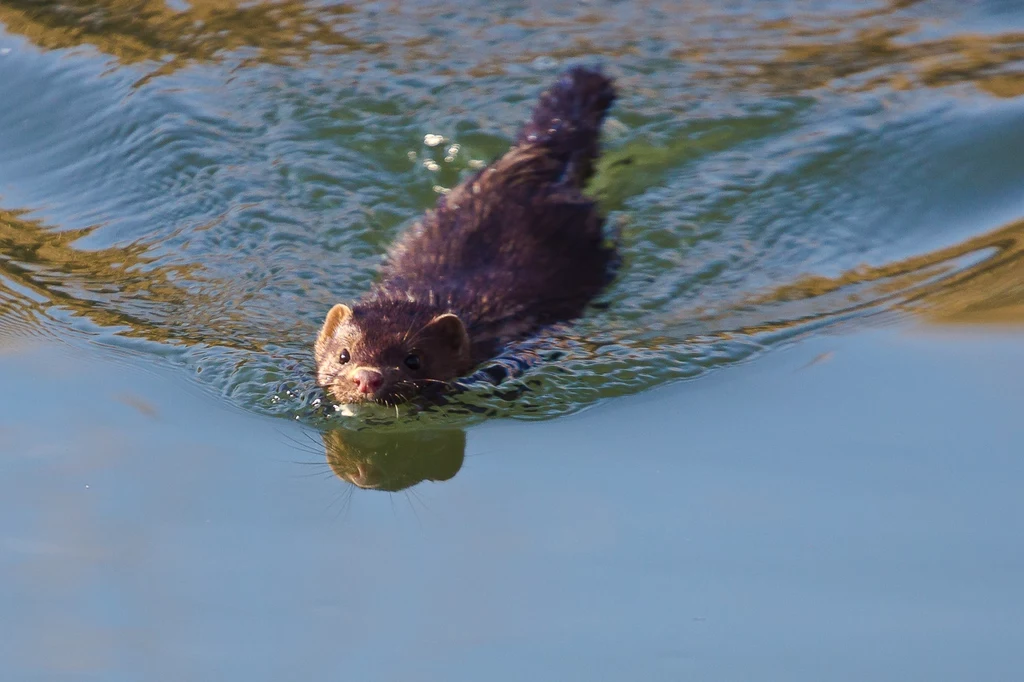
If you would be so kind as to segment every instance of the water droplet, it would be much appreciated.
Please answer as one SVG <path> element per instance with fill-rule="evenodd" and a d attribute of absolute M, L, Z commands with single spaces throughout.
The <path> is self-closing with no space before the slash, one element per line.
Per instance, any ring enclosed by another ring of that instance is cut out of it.
<path fill-rule="evenodd" d="M 557 67 L 559 62 L 555 58 L 548 56 L 539 56 L 534 59 L 531 65 L 535 70 L 542 71 L 548 71 Z"/>

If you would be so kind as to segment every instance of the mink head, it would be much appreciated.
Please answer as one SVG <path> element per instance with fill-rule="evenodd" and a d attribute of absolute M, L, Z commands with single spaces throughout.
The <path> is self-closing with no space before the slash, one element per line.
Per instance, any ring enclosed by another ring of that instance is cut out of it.
<path fill-rule="evenodd" d="M 343 304 L 337 304 L 329 312 L 315 345 L 318 383 L 340 403 L 375 402 L 394 405 L 434 389 L 472 369 L 469 338 L 461 319 L 453 313 L 438 313 L 413 303 L 392 301 L 356 306 L 354 310 Z"/>

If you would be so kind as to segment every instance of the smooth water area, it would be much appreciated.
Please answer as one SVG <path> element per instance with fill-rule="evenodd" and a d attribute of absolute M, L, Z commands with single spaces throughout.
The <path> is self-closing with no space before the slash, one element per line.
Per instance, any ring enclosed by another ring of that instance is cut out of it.
<path fill-rule="evenodd" d="M 1024 303 L 1024 6 L 1016 2 L 817 2 L 357 3 L 124 0 L 0 0 L 0 378 L 0 577 L 0 670 L 4 679 L 807 679 L 1013 679 L 1021 668 L 1024 550 L 1022 350 Z M 465 174 L 503 153 L 537 95 L 569 63 L 602 62 L 621 88 L 592 191 L 624 237 L 622 273 L 585 318 L 509 352 L 540 361 L 497 387 L 473 380 L 444 408 L 338 414 L 313 384 L 310 344 L 328 307 L 364 292 L 388 243 Z"/>

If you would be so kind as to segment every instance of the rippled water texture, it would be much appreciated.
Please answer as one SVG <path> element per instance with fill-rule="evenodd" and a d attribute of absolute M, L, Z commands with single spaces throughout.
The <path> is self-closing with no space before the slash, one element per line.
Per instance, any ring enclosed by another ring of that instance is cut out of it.
<path fill-rule="evenodd" d="M 472 388 L 451 410 L 528 418 L 549 417 L 753 357 L 766 349 L 827 327 L 919 313 L 936 322 L 1019 323 L 1024 317 L 1020 256 L 1024 251 L 1024 8 L 1015 2 L 718 2 L 545 3 L 543 13 L 528 3 L 307 3 L 242 3 L 231 0 L 6 0 L 0 4 L 0 76 L 7 104 L 0 111 L 0 340 L 45 335 L 106 351 L 133 364 L 164 362 L 241 407 L 274 416 L 312 418 L 311 341 L 326 309 L 367 289 L 386 244 L 461 176 L 504 152 L 535 97 L 567 62 L 602 62 L 622 92 L 606 132 L 606 155 L 591 189 L 624 233 L 625 264 L 620 278 L 585 319 L 517 352 L 555 358 L 505 386 Z"/>

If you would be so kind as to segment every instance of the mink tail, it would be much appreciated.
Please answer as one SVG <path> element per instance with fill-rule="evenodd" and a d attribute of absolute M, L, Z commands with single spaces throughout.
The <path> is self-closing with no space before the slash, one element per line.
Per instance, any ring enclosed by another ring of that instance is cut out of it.
<path fill-rule="evenodd" d="M 567 70 L 550 89 L 541 95 L 530 119 L 519 134 L 515 144 L 522 146 L 534 145 L 543 147 L 565 166 L 562 181 L 581 189 L 593 173 L 593 164 L 599 152 L 599 138 L 601 125 L 616 96 L 612 80 L 596 69 L 577 66 Z"/>

